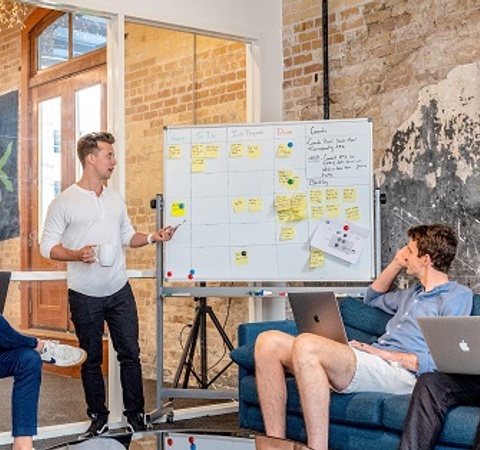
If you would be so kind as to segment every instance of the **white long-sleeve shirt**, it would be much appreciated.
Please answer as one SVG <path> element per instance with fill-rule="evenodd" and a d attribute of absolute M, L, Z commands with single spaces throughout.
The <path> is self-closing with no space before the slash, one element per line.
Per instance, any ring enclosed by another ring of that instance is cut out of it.
<path fill-rule="evenodd" d="M 126 264 L 123 246 L 128 246 L 135 232 L 128 216 L 125 204 L 119 194 L 104 187 L 102 193 L 99 197 L 92 191 L 85 190 L 75 183 L 59 195 L 49 206 L 40 245 L 41 254 L 46 258 L 50 258 L 50 252 L 55 245 L 61 244 L 66 248 L 74 250 L 80 249 L 87 245 L 97 245 L 108 242 L 115 245 L 117 254 L 113 265 L 109 267 L 102 267 L 97 261 L 91 264 L 77 261 L 67 263 L 67 283 L 69 288 L 86 295 L 100 297 L 111 295 L 121 289 L 127 281 Z"/>

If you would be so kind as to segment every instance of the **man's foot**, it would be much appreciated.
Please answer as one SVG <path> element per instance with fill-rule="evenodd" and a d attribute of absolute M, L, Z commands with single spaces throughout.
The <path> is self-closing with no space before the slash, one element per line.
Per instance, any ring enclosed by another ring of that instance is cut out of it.
<path fill-rule="evenodd" d="M 83 349 L 60 343 L 53 341 L 45 341 L 43 348 L 40 352 L 40 354 L 42 361 L 61 367 L 68 367 L 78 365 L 84 362 L 86 358 L 86 353 Z"/>
<path fill-rule="evenodd" d="M 108 427 L 108 418 L 97 414 L 91 414 L 91 424 L 84 434 L 79 435 L 79 438 L 88 438 L 97 436 L 102 434 L 108 432 L 109 428 Z"/>
<path fill-rule="evenodd" d="M 134 433 L 134 432 L 145 431 L 149 428 L 147 425 L 145 418 L 145 414 L 143 413 L 135 413 L 127 415 L 127 420 L 128 424 L 127 427 L 127 431 Z"/>

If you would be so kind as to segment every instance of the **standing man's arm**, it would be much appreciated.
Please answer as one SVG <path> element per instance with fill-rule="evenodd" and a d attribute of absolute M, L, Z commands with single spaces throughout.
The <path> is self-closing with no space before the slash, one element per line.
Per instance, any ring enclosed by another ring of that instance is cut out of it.
<path fill-rule="evenodd" d="M 135 233 L 132 237 L 130 241 L 130 248 L 138 248 L 144 246 L 148 244 L 152 244 L 156 243 L 160 241 L 169 241 L 173 236 L 176 230 L 173 226 L 169 226 L 162 228 L 153 234 Z"/>

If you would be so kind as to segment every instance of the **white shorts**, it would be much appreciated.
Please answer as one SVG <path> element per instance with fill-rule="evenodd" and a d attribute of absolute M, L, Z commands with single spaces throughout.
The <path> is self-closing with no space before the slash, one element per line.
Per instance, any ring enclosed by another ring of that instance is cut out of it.
<path fill-rule="evenodd" d="M 386 361 L 378 356 L 352 348 L 354 352 L 357 360 L 356 369 L 354 376 L 348 387 L 341 391 L 336 391 L 342 393 L 367 392 L 379 392 L 395 394 L 399 395 L 411 393 L 416 382 L 416 376 L 412 373 L 395 362 L 391 363 Z"/>

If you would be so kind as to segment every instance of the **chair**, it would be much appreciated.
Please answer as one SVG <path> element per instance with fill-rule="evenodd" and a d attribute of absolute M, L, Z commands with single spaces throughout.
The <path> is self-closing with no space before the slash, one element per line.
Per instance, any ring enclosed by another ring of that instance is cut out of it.
<path fill-rule="evenodd" d="M 258 450 L 312 450 L 311 448 L 303 444 L 286 439 L 279 438 L 267 436 L 261 436 L 257 435 L 255 438 L 255 449 Z"/>

